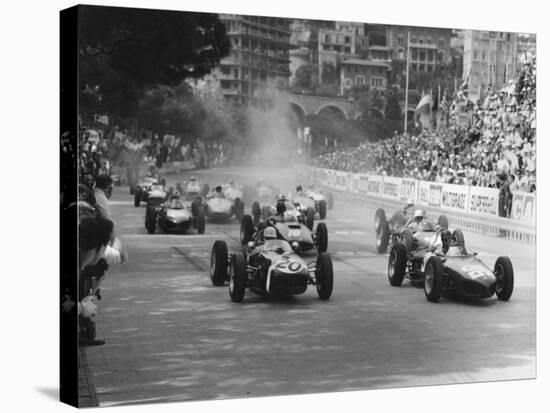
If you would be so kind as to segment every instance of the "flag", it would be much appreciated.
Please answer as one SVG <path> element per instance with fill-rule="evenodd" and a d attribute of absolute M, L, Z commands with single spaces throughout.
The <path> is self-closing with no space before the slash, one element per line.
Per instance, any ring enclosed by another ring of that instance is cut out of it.
<path fill-rule="evenodd" d="M 448 112 L 448 103 L 446 97 L 446 93 L 444 93 L 442 98 L 441 101 L 440 106 L 440 110 L 443 112 L 441 113 L 447 114 Z"/>
<path fill-rule="evenodd" d="M 431 96 L 432 95 L 426 95 L 421 99 L 416 108 L 415 112 L 418 112 L 427 106 L 428 109 L 432 109 L 431 108 L 433 104 L 433 100 Z"/>

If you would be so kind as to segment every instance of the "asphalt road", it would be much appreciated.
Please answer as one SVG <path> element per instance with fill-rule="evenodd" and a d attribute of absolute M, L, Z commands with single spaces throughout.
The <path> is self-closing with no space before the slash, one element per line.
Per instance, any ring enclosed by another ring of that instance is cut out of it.
<path fill-rule="evenodd" d="M 401 288 L 391 287 L 386 278 L 387 256 L 375 253 L 372 223 L 376 204 L 348 203 L 336 194 L 334 210 L 328 210 L 329 250 L 334 261 L 335 281 L 333 295 L 329 301 L 320 301 L 313 286 L 305 294 L 278 300 L 268 299 L 247 291 L 243 303 L 237 304 L 230 301 L 227 287 L 212 287 L 208 274 L 210 251 L 215 239 L 227 240 L 231 251 L 239 249 L 239 227 L 236 221 L 207 221 L 205 235 L 198 235 L 192 230 L 186 235 L 147 234 L 144 225 L 145 207 L 135 208 L 127 187 L 117 187 L 113 196 L 113 212 L 118 230 L 131 255 L 129 263 L 111 268 L 103 285 L 103 296 L 97 318 L 98 337 L 106 339 L 107 345 L 85 349 L 91 378 L 100 406 L 144 402 L 165 402 L 299 394 L 528 378 L 535 378 L 535 283 L 536 273 L 535 246 L 465 232 L 467 246 L 492 266 L 497 256 L 508 255 L 513 262 L 515 273 L 515 291 L 510 302 L 500 302 L 495 298 L 479 301 L 467 301 L 444 298 L 437 304 L 426 302 L 423 290 L 405 282 Z M 245 167 L 192 172 L 198 179 L 214 184 L 232 178 L 239 183 L 256 181 L 260 175 Z M 262 170 L 261 177 L 276 180 L 285 192 L 297 184 L 292 173 L 286 170 Z M 166 177 L 169 185 L 188 178 L 190 174 Z"/>

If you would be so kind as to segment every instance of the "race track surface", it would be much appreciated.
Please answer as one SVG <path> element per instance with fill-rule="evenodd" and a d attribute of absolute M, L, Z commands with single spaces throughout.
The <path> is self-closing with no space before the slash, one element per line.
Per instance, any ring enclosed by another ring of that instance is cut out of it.
<path fill-rule="evenodd" d="M 276 300 L 257 295 L 247 290 L 243 303 L 237 304 L 230 301 L 227 287 L 212 287 L 208 273 L 211 247 L 216 239 L 225 240 L 233 252 L 239 249 L 239 226 L 235 220 L 207 222 L 205 235 L 197 235 L 195 230 L 183 235 L 147 234 L 144 225 L 145 207 L 135 208 L 127 187 L 117 187 L 114 192 L 112 209 L 118 231 L 130 254 L 130 262 L 110 268 L 102 289 L 103 296 L 97 318 L 98 337 L 108 341 L 104 346 L 86 348 L 91 378 L 99 404 L 104 406 L 143 402 L 165 402 L 298 394 L 529 378 L 535 377 L 535 281 L 536 273 L 535 246 L 466 232 L 466 245 L 491 266 L 499 255 L 508 255 L 513 262 L 515 273 L 515 291 L 509 303 L 493 299 L 468 301 L 444 298 L 437 304 L 427 302 L 423 290 L 405 281 L 400 288 L 390 287 L 386 274 L 388 256 L 375 253 L 373 223 L 375 203 L 348 203 L 336 193 L 334 210 L 328 210 L 329 252 L 333 258 L 335 278 L 333 295 L 329 301 L 319 301 L 315 288 L 310 286 L 305 294 Z M 254 183 L 260 175 L 245 167 L 191 172 L 200 180 L 214 185 L 232 178 L 238 183 Z M 262 170 L 261 177 L 275 180 L 286 193 L 298 183 L 292 170 Z M 188 178 L 191 173 L 165 177 L 169 186 Z M 315 251 L 307 255 L 314 261 Z"/>

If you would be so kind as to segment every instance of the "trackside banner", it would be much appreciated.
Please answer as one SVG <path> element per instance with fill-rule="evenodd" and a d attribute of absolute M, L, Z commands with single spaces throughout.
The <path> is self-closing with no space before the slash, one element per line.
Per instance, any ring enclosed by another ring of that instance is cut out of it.
<path fill-rule="evenodd" d="M 360 194 L 365 194 L 386 199 L 405 201 L 411 198 L 417 205 L 434 207 L 457 212 L 469 213 L 480 216 L 499 217 L 499 189 L 492 188 L 458 185 L 376 175 L 361 174 L 314 168 L 312 175 L 318 182 L 334 188 Z M 521 192 L 513 192 L 512 207 L 510 218 L 516 221 L 535 224 L 536 216 L 536 194 Z"/>

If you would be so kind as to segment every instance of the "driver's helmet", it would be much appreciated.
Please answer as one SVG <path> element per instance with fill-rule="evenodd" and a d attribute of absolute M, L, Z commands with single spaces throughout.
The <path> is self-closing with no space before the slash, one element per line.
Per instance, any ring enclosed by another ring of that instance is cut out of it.
<path fill-rule="evenodd" d="M 408 198 L 407 201 L 406 206 L 409 207 L 414 205 L 414 200 L 412 198 Z"/>
<path fill-rule="evenodd" d="M 191 176 L 190 181 L 191 182 L 195 182 L 196 180 L 197 179 L 193 176 Z"/>
<path fill-rule="evenodd" d="M 414 213 L 413 219 L 414 217 L 414 222 L 418 223 L 422 221 L 424 217 L 423 211 L 419 209 L 417 209 Z"/>
<path fill-rule="evenodd" d="M 267 240 L 272 240 L 277 238 L 276 230 L 275 228 L 270 226 L 271 227 L 267 227 L 264 231 L 264 239 Z"/>
<path fill-rule="evenodd" d="M 449 248 L 451 245 L 452 239 L 452 235 L 450 231 L 448 230 L 444 230 L 441 232 L 441 236 L 442 248 L 445 253 Z"/>
<path fill-rule="evenodd" d="M 297 187 L 296 185 L 296 192 L 302 192 L 303 190 L 303 189 L 302 185 L 298 185 Z"/>
<path fill-rule="evenodd" d="M 216 186 L 215 190 L 217 193 L 221 193 L 222 191 L 222 187 L 220 186 Z"/>
<path fill-rule="evenodd" d="M 234 186 L 234 181 L 230 179 L 228 182 L 228 185 L 232 186 L 233 184 Z"/>

